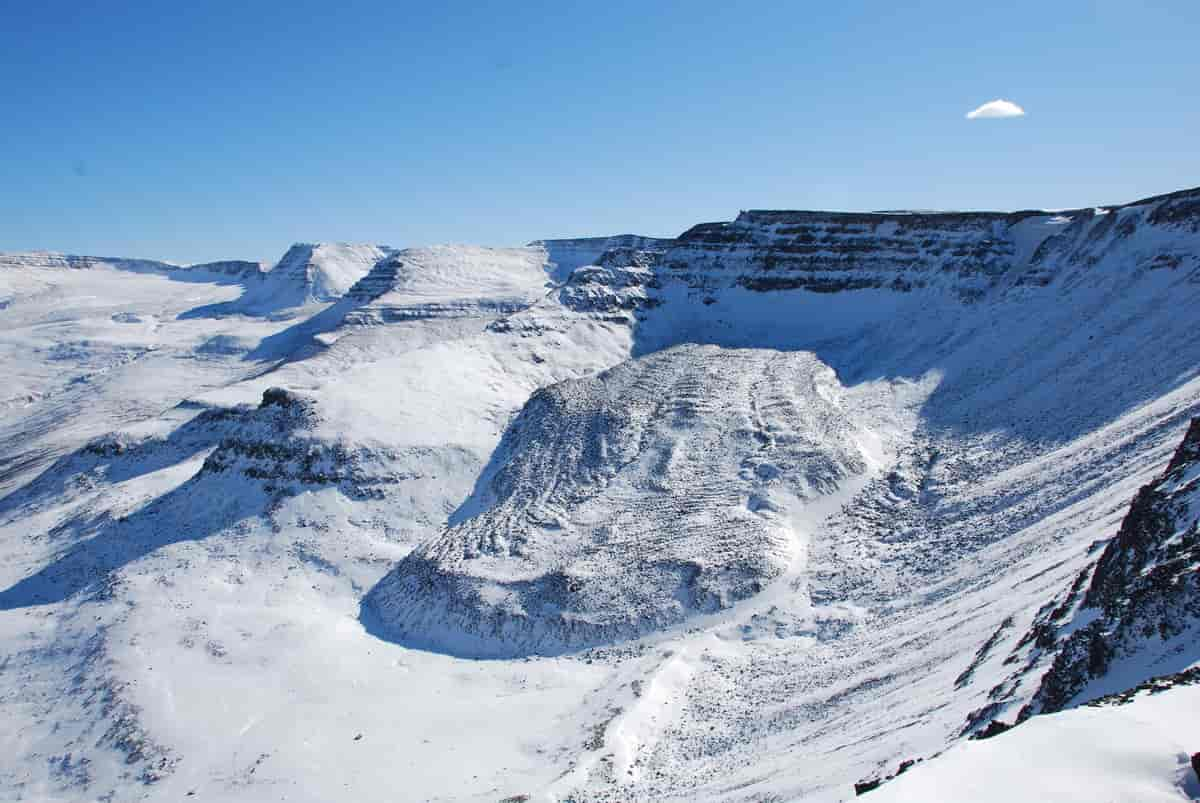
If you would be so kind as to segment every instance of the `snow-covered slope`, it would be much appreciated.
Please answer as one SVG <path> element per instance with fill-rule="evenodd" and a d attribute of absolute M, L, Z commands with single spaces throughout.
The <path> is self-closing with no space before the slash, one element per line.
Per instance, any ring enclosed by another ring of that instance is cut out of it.
<path fill-rule="evenodd" d="M 1083 697 L 1200 663 L 1188 625 L 1195 584 L 1182 505 L 1194 478 L 1172 458 L 1200 406 L 1200 190 L 1125 205 L 1048 214 L 748 212 L 729 223 L 700 225 L 671 241 L 620 236 L 498 250 L 451 245 L 355 259 L 360 278 L 318 303 L 311 266 L 238 281 L 214 271 L 14 263 L 0 272 L 0 365 L 9 379 L 0 428 L 0 709 L 0 786 L 11 799 L 265 799 L 848 800 L 857 781 L 894 774 L 904 760 L 926 761 L 870 794 L 885 794 L 994 741 L 1035 739 L 1050 717 L 1032 716 L 1006 734 L 960 747 L 970 736 L 1044 707 L 1043 678 L 1084 631 L 1110 641 L 1117 657 Z M 1143 763 L 1157 790 L 1177 788 L 1171 756 Z M 1125 529 L 1133 499 L 1171 527 Z M 1094 577 L 1111 578 L 1126 596 L 1086 598 Z M 1194 715 L 1195 699 L 1182 690 L 1175 705 Z"/>
<path fill-rule="evenodd" d="M 286 293 L 287 289 L 301 289 L 306 300 L 326 301 L 341 297 L 379 261 L 393 250 L 385 246 L 320 243 L 293 245 L 272 270 L 270 278 L 279 281 L 278 293 Z"/>
<path fill-rule="evenodd" d="M 1178 803 L 1200 799 L 1200 784 L 1191 757 L 1196 752 L 1194 718 L 1200 706 L 1200 687 L 1184 686 L 1155 694 L 1141 693 L 1129 702 L 1080 708 L 1035 719 L 1022 728 L 984 741 L 970 741 L 954 747 L 936 760 L 920 764 L 866 796 L 870 803 L 936 803 L 1051 800 L 1063 803 L 1093 803 L 1100 800 L 1134 803 Z"/>
<path fill-rule="evenodd" d="M 539 248 L 488 248 L 469 246 L 437 246 L 399 251 L 380 261 L 348 290 L 348 300 L 353 306 L 352 320 L 357 323 L 388 322 L 410 318 L 439 317 L 491 317 L 524 309 L 547 292 L 549 268 L 545 251 Z"/>

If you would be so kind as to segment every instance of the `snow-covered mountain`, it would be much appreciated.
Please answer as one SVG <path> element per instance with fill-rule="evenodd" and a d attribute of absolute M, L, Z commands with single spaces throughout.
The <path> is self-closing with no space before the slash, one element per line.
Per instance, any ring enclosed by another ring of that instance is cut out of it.
<path fill-rule="evenodd" d="M 269 314 L 281 310 L 332 301 L 342 297 L 380 261 L 396 250 L 386 246 L 336 243 L 297 243 L 290 247 L 280 260 L 260 277 L 261 281 L 248 284 L 246 291 L 236 302 L 213 309 L 222 313 Z"/>
<path fill-rule="evenodd" d="M 6 720 L 0 786 L 11 799 L 432 800 L 843 800 L 856 796 L 960 800 L 1034 750 L 1049 784 L 1066 784 L 1046 751 L 1076 735 L 1067 761 L 1134 799 L 1186 799 L 1195 792 L 1176 725 L 1197 712 L 1188 684 L 1197 664 L 1196 417 L 1200 415 L 1200 189 L 1120 205 L 1055 212 L 855 213 L 753 211 L 664 240 L 631 236 L 538 241 L 523 248 L 296 246 L 270 271 L 251 263 L 193 267 L 41 254 L 0 256 L 0 362 L 9 381 L 0 396 L 0 703 Z M 1112 761 L 1106 738 L 1168 704 L 1174 718 L 1155 735 L 1128 733 L 1145 760 Z"/>

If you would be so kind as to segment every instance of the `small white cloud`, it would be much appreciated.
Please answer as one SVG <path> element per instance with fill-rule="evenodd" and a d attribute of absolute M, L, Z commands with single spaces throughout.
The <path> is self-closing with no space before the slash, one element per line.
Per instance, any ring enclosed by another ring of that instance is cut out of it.
<path fill-rule="evenodd" d="M 966 114 L 966 119 L 987 119 L 1021 117 L 1025 115 L 1025 110 L 1015 103 L 1004 99 L 997 99 L 984 104 Z"/>

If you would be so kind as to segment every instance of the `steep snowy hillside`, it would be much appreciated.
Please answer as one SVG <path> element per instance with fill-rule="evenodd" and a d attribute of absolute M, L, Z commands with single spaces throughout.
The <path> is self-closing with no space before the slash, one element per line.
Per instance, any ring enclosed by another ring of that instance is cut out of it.
<path fill-rule="evenodd" d="M 850 213 L 753 211 L 664 240 L 631 236 L 536 242 L 524 248 L 296 248 L 271 272 L 27 255 L 0 263 L 0 365 L 10 380 L 0 400 L 0 714 L 0 787 L 9 799 L 432 800 L 850 800 L 856 785 L 924 761 L 868 795 L 907 795 L 999 771 L 1033 745 L 1048 766 L 1064 733 L 1091 733 L 1068 756 L 1082 767 L 1105 761 L 1113 788 L 1190 795 L 1174 731 L 1143 735 L 1134 765 L 1109 762 L 1102 741 L 1165 700 L 1194 719 L 1196 697 L 1182 688 L 1095 713 L 1079 703 L 1196 667 L 1195 440 L 1188 423 L 1200 414 L 1200 189 L 1122 205 L 1047 213 Z"/>

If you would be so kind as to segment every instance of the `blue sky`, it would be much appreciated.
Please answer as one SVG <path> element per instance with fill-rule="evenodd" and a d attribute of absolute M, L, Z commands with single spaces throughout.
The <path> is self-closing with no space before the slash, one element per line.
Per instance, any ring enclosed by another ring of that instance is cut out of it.
<path fill-rule="evenodd" d="M 0 250 L 44 249 L 193 261 L 221 258 L 275 259 L 296 240 L 374 241 L 400 246 L 442 242 L 517 244 L 540 237 L 617 233 L 675 234 L 698 221 L 729 219 L 741 208 L 1027 208 L 1112 203 L 1200 184 L 1200 2 L 919 3 L 623 3 L 238 3 L 6 3 L 0 63 Z M 1026 117 L 967 121 L 966 112 L 997 97 L 1021 104 Z"/>

